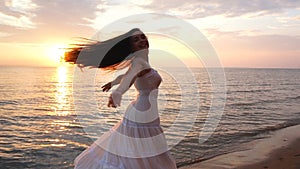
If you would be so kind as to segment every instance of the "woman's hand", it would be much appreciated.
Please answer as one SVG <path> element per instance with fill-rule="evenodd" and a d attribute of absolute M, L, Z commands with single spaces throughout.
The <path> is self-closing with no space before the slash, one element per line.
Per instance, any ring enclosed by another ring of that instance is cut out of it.
<path fill-rule="evenodd" d="M 108 105 L 106 106 L 111 107 L 117 108 L 116 107 L 116 105 L 115 107 L 112 97 L 112 93 L 109 97 Z"/>
<path fill-rule="evenodd" d="M 112 82 L 110 82 L 106 84 L 101 87 L 103 92 L 106 92 L 110 90 L 112 86 Z"/>
<path fill-rule="evenodd" d="M 110 95 L 111 96 L 109 96 L 108 107 L 112 107 L 117 108 L 115 107 L 120 106 L 122 96 L 120 92 L 116 91 L 113 91 Z"/>

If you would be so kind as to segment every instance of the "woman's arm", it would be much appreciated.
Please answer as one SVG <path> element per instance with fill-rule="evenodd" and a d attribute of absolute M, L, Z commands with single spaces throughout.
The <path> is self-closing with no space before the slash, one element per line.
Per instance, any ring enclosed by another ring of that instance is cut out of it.
<path fill-rule="evenodd" d="M 128 70 L 124 75 L 121 81 L 119 86 L 112 92 L 110 96 L 108 105 L 109 107 L 113 107 L 120 106 L 121 99 L 122 95 L 123 94 L 128 90 L 133 83 L 138 73 L 142 71 L 142 70 L 150 67 L 148 63 L 144 59 L 140 57 L 136 57 L 132 62 Z"/>
<path fill-rule="evenodd" d="M 120 106 L 121 99 L 123 94 L 128 90 L 133 83 L 136 77 L 137 72 L 131 67 L 130 67 L 127 72 L 126 72 L 121 80 L 120 85 L 114 90 L 112 92 L 109 97 L 108 107 L 115 107 Z"/>

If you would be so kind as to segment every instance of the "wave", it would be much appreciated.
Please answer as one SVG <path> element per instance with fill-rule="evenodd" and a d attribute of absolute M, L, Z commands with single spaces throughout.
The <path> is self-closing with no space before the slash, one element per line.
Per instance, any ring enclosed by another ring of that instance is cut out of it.
<path fill-rule="evenodd" d="M 267 103 L 283 103 L 288 102 L 292 100 L 296 100 L 300 99 L 300 96 L 295 96 L 297 97 L 288 97 L 281 99 L 266 100 L 262 100 L 255 102 L 241 103 L 237 103 L 227 104 L 227 106 L 229 106 L 233 108 L 236 107 L 243 107 L 252 106 L 261 105 Z"/>
<path fill-rule="evenodd" d="M 53 109 L 41 108 L 33 108 L 33 110 L 42 111 L 53 111 Z"/>
<path fill-rule="evenodd" d="M 266 103 L 275 103 L 283 100 L 281 99 L 277 99 L 273 100 L 263 100 L 255 102 L 243 103 L 235 103 L 229 104 L 226 106 L 234 107 L 238 107 L 251 106 L 260 105 Z"/>
<path fill-rule="evenodd" d="M 0 101 L 0 106 L 9 105 L 16 105 L 20 104 L 16 101 L 12 100 L 7 100 L 9 101 Z"/>
<path fill-rule="evenodd" d="M 288 100 L 296 100 L 300 99 L 300 96 L 295 96 L 297 97 L 287 97 Z"/>
<path fill-rule="evenodd" d="M 263 89 L 258 89 L 256 90 L 243 90 L 231 91 L 227 91 L 227 94 L 244 93 L 258 93 L 264 92 L 268 92 L 272 91 L 268 89 L 261 90 Z"/>
<path fill-rule="evenodd" d="M 240 144 L 241 144 L 253 141 L 254 140 L 268 137 L 268 135 L 271 131 L 272 132 L 282 129 L 293 126 L 300 125 L 300 118 L 296 119 L 295 119 L 284 122 L 284 123 L 273 126 L 267 126 L 267 127 L 251 131 L 249 131 L 242 133 L 236 133 L 229 137 L 226 135 L 228 138 L 228 140 L 233 140 L 237 142 L 238 142 L 238 139 L 249 138 L 245 140 L 239 140 L 241 141 Z M 186 166 L 204 161 L 218 156 L 221 155 L 234 152 L 239 150 L 232 149 L 231 150 L 227 150 L 223 152 L 216 153 L 209 156 L 195 158 L 193 159 L 182 161 L 177 162 L 177 167 L 181 167 Z M 220 135 L 217 137 L 223 138 L 225 137 L 224 135 Z M 222 140 L 220 139 L 216 138 L 218 140 Z M 226 142 L 226 140 L 224 140 L 222 141 Z"/>
<path fill-rule="evenodd" d="M 18 123 L 12 120 L 6 119 L 0 119 L 0 124 L 5 126 L 12 125 L 18 125 Z"/>

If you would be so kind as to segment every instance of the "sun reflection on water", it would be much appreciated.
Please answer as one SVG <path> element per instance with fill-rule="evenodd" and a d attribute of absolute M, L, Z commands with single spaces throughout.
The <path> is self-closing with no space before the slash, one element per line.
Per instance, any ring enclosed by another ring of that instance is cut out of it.
<path fill-rule="evenodd" d="M 70 94 L 70 90 L 68 84 L 68 79 L 67 74 L 68 76 L 68 71 L 67 67 L 63 66 L 59 66 L 58 68 L 57 66 L 56 80 L 57 78 L 56 91 L 55 95 L 56 103 L 56 107 L 54 108 L 55 114 L 55 115 L 60 116 L 64 116 L 69 115 L 71 114 L 69 110 L 70 108 L 69 98 L 68 98 Z"/>
<path fill-rule="evenodd" d="M 53 76 L 56 84 L 54 92 L 55 91 L 54 95 L 55 103 L 52 108 L 53 110 L 50 115 L 55 117 L 51 121 L 49 125 L 50 129 L 51 130 L 46 132 L 51 133 L 52 133 L 54 129 L 57 135 L 53 138 L 48 138 L 44 140 L 44 144 L 40 146 L 43 147 L 65 147 L 69 144 L 69 140 L 64 139 L 63 135 L 64 136 L 66 132 L 70 131 L 70 128 L 75 127 L 73 126 L 77 127 L 78 125 L 74 120 L 72 116 L 73 112 L 71 106 L 71 83 L 70 81 L 71 77 L 69 72 L 68 71 L 68 67 L 64 66 L 61 66 L 57 67 L 55 75 Z"/>

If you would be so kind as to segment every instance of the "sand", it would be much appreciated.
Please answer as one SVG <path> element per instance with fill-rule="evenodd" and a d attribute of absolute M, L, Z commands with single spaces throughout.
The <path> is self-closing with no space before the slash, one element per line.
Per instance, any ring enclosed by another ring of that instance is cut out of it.
<path fill-rule="evenodd" d="M 247 150 L 221 155 L 211 159 L 205 161 L 180 168 L 181 169 L 230 169 L 234 168 L 239 169 L 300 169 L 300 125 L 297 125 L 279 130 L 272 133 L 271 137 L 269 138 L 254 141 L 244 145 Z"/>

